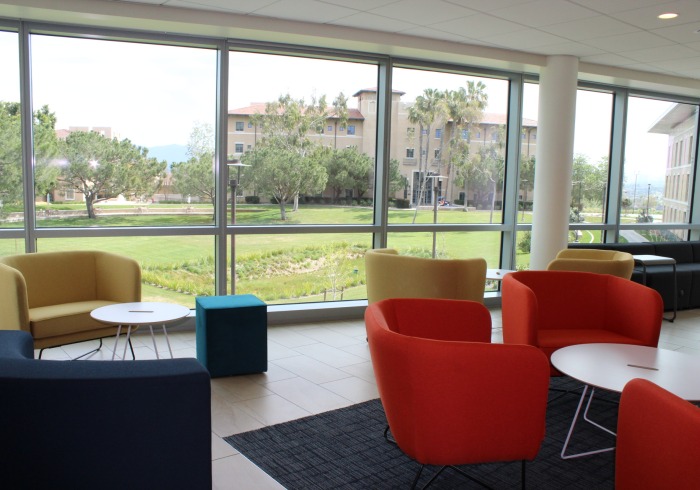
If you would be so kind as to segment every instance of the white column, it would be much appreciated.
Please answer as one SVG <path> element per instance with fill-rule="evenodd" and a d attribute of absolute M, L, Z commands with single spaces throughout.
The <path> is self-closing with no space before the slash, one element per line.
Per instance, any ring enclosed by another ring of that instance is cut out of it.
<path fill-rule="evenodd" d="M 578 66 L 578 58 L 571 56 L 550 56 L 540 76 L 536 160 L 535 171 L 533 221 L 532 227 L 530 269 L 542 271 L 561 249 L 566 248 L 569 222 L 569 206 L 571 198 L 575 117 Z"/>

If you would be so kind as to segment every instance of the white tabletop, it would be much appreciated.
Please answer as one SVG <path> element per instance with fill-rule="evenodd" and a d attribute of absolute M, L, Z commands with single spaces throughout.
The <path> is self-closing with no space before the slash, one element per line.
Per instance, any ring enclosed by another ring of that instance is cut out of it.
<path fill-rule="evenodd" d="M 675 351 L 634 345 L 597 343 L 576 345 L 559 349 L 552 354 L 551 361 L 554 367 L 563 373 L 589 385 L 617 392 L 621 392 L 627 382 L 635 378 L 647 379 L 682 398 L 691 401 L 700 401 L 700 357 Z"/>
<path fill-rule="evenodd" d="M 633 255 L 633 258 L 635 261 L 645 265 L 668 265 L 675 264 L 676 260 L 672 258 L 663 256 L 653 255 Z"/>
<path fill-rule="evenodd" d="M 487 269 L 486 276 L 486 280 L 502 280 L 504 276 L 510 273 L 515 272 L 514 270 L 506 269 Z"/>
<path fill-rule="evenodd" d="M 135 302 L 131 303 L 120 303 L 97 308 L 91 312 L 91 317 L 98 321 L 109 324 L 120 325 L 149 325 L 167 323 L 187 317 L 190 313 L 190 309 L 184 306 L 169 303 L 155 302 Z"/>

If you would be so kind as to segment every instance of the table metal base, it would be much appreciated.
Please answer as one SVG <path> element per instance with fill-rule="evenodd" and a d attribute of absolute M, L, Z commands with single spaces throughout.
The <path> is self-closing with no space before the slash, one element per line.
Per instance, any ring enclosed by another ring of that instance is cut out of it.
<path fill-rule="evenodd" d="M 572 454 L 566 454 L 566 451 L 577 422 L 584 401 L 590 387 L 590 393 L 583 415 L 583 419 L 587 422 L 604 431 L 616 437 L 616 433 L 609 429 L 589 419 L 588 414 L 590 405 L 595 393 L 595 388 L 585 385 L 583 390 L 575 413 L 561 453 L 561 459 L 571 459 L 615 450 L 615 446 L 607 448 Z"/>

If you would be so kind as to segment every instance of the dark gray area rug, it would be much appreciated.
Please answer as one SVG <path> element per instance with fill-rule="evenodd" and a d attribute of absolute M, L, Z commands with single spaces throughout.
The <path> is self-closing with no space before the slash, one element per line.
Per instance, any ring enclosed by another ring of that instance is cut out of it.
<path fill-rule="evenodd" d="M 227 437 L 226 441 L 288 489 L 376 489 L 409 488 L 420 465 L 405 455 L 397 446 L 386 441 L 383 436 L 386 420 L 379 399 L 305 418 Z M 527 463 L 527 489 L 614 489 L 614 451 L 562 461 L 560 453 L 579 399 L 581 384 L 566 377 L 552 378 L 551 388 L 576 389 L 575 393 L 555 398 L 560 394 L 551 390 L 547 414 L 547 429 L 545 439 L 536 460 Z M 459 467 L 496 489 L 520 488 L 520 462 L 472 465 Z M 580 420 L 571 441 L 568 452 L 582 452 L 614 445 L 614 437 Z M 619 395 L 598 390 L 588 415 L 598 423 L 613 430 L 616 426 Z M 443 489 L 481 488 L 449 468 L 429 488 Z M 419 483 L 426 484 L 438 467 L 426 467 Z"/>

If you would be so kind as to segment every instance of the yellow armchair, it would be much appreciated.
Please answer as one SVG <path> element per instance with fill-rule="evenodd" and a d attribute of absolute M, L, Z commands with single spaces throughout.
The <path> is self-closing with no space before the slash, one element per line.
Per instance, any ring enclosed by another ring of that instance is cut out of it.
<path fill-rule="evenodd" d="M 556 270 L 589 272 L 603 274 L 608 274 L 627 279 L 631 278 L 634 267 L 634 260 L 632 255 L 628 253 L 612 250 L 582 249 L 563 249 L 557 255 L 557 257 L 548 264 L 547 270 Z"/>
<path fill-rule="evenodd" d="M 365 257 L 367 293 L 368 302 L 372 303 L 389 298 L 425 298 L 456 299 L 476 301 L 483 304 L 487 264 L 483 258 L 465 259 L 433 259 L 399 255 L 395 249 L 374 249 L 366 252 Z"/>
<path fill-rule="evenodd" d="M 97 251 L 69 251 L 60 252 L 34 253 L 4 257 L 0 257 L 0 309 L 3 313 L 3 319 L 0 329 L 9 330 L 15 329 L 28 331 L 33 336 L 35 348 L 41 349 L 116 335 L 117 327 L 104 325 L 91 318 L 89 313 L 96 308 L 116 303 L 141 301 L 141 273 L 139 264 L 133 259 L 110 253 Z"/>

